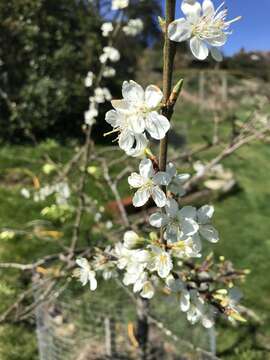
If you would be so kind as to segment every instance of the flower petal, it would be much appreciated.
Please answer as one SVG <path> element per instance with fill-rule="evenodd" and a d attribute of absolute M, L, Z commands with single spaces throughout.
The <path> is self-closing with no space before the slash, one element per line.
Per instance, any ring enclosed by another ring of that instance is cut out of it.
<path fill-rule="evenodd" d="M 182 312 L 187 312 L 189 310 L 190 306 L 190 295 L 188 290 L 184 289 L 181 291 L 180 302 L 180 307 Z"/>
<path fill-rule="evenodd" d="M 114 108 L 118 111 L 122 113 L 128 113 L 130 110 L 130 105 L 126 100 L 122 99 L 120 100 L 112 100 L 111 103 Z"/>
<path fill-rule="evenodd" d="M 129 124 L 129 128 L 135 133 L 140 134 L 144 132 L 145 128 L 145 121 L 143 117 L 144 116 L 132 115 L 134 116 L 129 116 L 128 120 Z"/>
<path fill-rule="evenodd" d="M 183 218 L 181 222 L 182 227 L 181 228 L 182 231 L 184 236 L 191 236 L 195 234 L 199 229 L 199 225 L 192 219 L 188 218 Z"/>
<path fill-rule="evenodd" d="M 204 0 L 202 5 L 203 15 L 206 16 L 213 16 L 215 12 L 215 9 L 212 1 L 210 0 Z"/>
<path fill-rule="evenodd" d="M 210 52 L 214 60 L 218 61 L 216 62 L 221 62 L 223 60 L 223 56 L 221 51 L 215 47 L 211 47 L 210 50 Z"/>
<path fill-rule="evenodd" d="M 168 120 L 165 116 L 159 114 L 155 111 L 154 111 L 150 113 L 146 119 L 146 129 L 150 134 L 152 138 L 159 140 L 164 138 L 170 127 L 170 124 Z"/>
<path fill-rule="evenodd" d="M 183 0 L 182 2 L 181 9 L 189 21 L 193 22 L 200 17 L 201 13 L 201 6 L 199 2 L 195 0 Z"/>
<path fill-rule="evenodd" d="M 196 219 L 196 215 L 197 211 L 195 207 L 189 206 L 184 206 L 179 212 L 180 217 L 183 218 L 187 218 Z"/>
<path fill-rule="evenodd" d="M 176 20 L 169 24 L 168 31 L 168 36 L 171 41 L 180 42 L 188 40 L 191 36 L 192 33 L 191 24 L 183 18 L 179 18 L 181 19 Z"/>
<path fill-rule="evenodd" d="M 105 116 L 105 121 L 111 125 L 112 127 L 116 127 L 118 120 L 118 115 L 117 111 L 113 110 L 111 110 L 107 112 Z"/>
<path fill-rule="evenodd" d="M 205 60 L 207 57 L 209 53 L 209 50 L 207 46 L 203 41 L 196 37 L 193 37 L 190 41 L 190 48 L 193 54 L 197 59 L 201 60 Z"/>
<path fill-rule="evenodd" d="M 132 134 L 127 130 L 124 130 L 119 136 L 119 147 L 124 150 L 127 151 L 133 146 L 134 142 L 134 135 Z"/>
<path fill-rule="evenodd" d="M 213 226 L 209 225 L 201 225 L 199 231 L 200 233 L 202 237 L 203 237 L 207 240 L 212 243 L 217 243 L 219 240 L 219 236 L 218 232 Z"/>
<path fill-rule="evenodd" d="M 128 150 L 126 150 L 127 155 L 134 157 L 141 156 L 144 152 L 145 148 L 147 147 L 148 141 L 145 135 L 143 134 L 134 134 L 135 146 L 134 148 L 134 143 L 132 148 Z"/>
<path fill-rule="evenodd" d="M 197 215 L 199 223 L 202 224 L 208 224 L 211 219 L 214 213 L 214 207 L 209 205 L 204 205 L 197 211 Z"/>
<path fill-rule="evenodd" d="M 177 215 L 179 208 L 177 201 L 173 199 L 168 199 L 166 205 L 165 209 L 167 214 L 170 218 L 175 218 Z"/>
<path fill-rule="evenodd" d="M 154 186 L 152 189 L 152 197 L 158 208 L 159 207 L 164 207 L 166 203 L 166 196 L 164 192 L 157 186 Z"/>
<path fill-rule="evenodd" d="M 142 186 L 143 186 L 144 182 L 144 178 L 142 178 L 142 176 L 134 172 L 128 177 L 128 182 L 130 186 L 134 188 L 138 188 Z"/>
<path fill-rule="evenodd" d="M 128 81 L 124 81 L 122 88 L 122 93 L 124 100 L 128 101 L 129 102 L 143 102 L 144 100 L 144 91 L 142 87 L 134 81 L 132 80 Z"/>
<path fill-rule="evenodd" d="M 144 188 L 137 190 L 133 198 L 133 205 L 136 207 L 140 207 L 146 204 L 149 199 L 151 194 L 149 188 L 144 189 Z"/>
<path fill-rule="evenodd" d="M 224 45 L 226 43 L 227 39 L 227 35 L 225 33 L 221 33 L 219 36 L 211 38 L 207 38 L 205 39 L 209 45 L 216 47 L 220 47 Z"/>
<path fill-rule="evenodd" d="M 154 295 L 155 291 L 153 286 L 151 282 L 149 281 L 148 281 L 144 283 L 142 291 L 140 295 L 144 298 L 149 299 L 151 299 Z"/>
<path fill-rule="evenodd" d="M 157 213 L 152 214 L 149 219 L 150 225 L 157 228 L 160 228 L 168 224 L 168 217 L 164 214 L 159 212 L 155 212 Z"/>
<path fill-rule="evenodd" d="M 157 86 L 153 85 L 149 85 L 146 89 L 145 94 L 145 101 L 146 105 L 150 108 L 156 108 L 160 103 L 163 97 L 163 93 L 162 92 Z"/>
<path fill-rule="evenodd" d="M 171 179 L 170 175 L 165 172 L 161 172 L 161 171 L 157 173 L 153 176 L 153 180 L 156 185 L 162 185 L 167 186 L 169 183 Z"/>
<path fill-rule="evenodd" d="M 139 170 L 140 174 L 143 178 L 148 179 L 152 177 L 154 173 L 153 165 L 151 160 L 149 159 L 145 159 L 141 161 L 139 165 Z"/>

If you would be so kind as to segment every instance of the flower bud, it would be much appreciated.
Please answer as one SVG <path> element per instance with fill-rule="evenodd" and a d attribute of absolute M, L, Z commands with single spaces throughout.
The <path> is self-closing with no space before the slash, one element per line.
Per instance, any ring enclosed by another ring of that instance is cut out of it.
<path fill-rule="evenodd" d="M 144 241 L 144 240 L 137 235 L 134 231 L 126 231 L 124 235 L 124 247 L 130 250 L 137 249 L 141 247 Z"/>

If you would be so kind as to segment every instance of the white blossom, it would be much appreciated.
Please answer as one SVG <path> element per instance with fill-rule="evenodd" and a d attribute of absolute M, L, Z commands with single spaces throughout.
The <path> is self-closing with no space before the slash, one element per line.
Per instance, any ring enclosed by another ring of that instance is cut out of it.
<path fill-rule="evenodd" d="M 170 273 L 173 268 L 173 263 L 170 254 L 162 248 L 157 246 L 150 246 L 151 250 L 151 258 L 149 266 L 150 271 L 157 271 L 157 272 L 160 277 L 160 278 L 165 279 Z"/>
<path fill-rule="evenodd" d="M 21 189 L 21 194 L 24 198 L 29 199 L 31 195 L 28 189 L 24 188 Z"/>
<path fill-rule="evenodd" d="M 91 102 L 90 105 L 89 109 L 84 113 L 84 118 L 85 124 L 89 125 L 87 126 L 92 126 L 95 122 L 97 120 L 95 120 L 98 115 L 98 111 L 96 107 L 94 102 Z"/>
<path fill-rule="evenodd" d="M 112 10 L 118 10 L 126 8 L 129 4 L 129 0 L 112 0 Z"/>
<path fill-rule="evenodd" d="M 123 99 L 119 100 L 113 100 L 112 105 L 116 111 L 116 115 L 120 114 L 124 114 L 129 117 L 130 121 L 137 133 L 142 133 L 146 131 L 150 134 L 152 138 L 159 140 L 165 137 L 166 134 L 170 127 L 170 123 L 166 117 L 158 113 L 163 96 L 162 92 L 156 85 L 149 85 L 144 92 L 142 87 L 134 81 L 124 81 L 122 89 Z"/>
<path fill-rule="evenodd" d="M 103 72 L 103 77 L 106 78 L 110 78 L 115 76 L 116 72 L 117 71 L 113 68 L 108 66 L 106 66 Z"/>
<path fill-rule="evenodd" d="M 172 242 L 176 242 L 182 239 L 187 238 L 193 235 L 198 231 L 199 227 L 197 223 L 194 219 L 196 215 L 196 209 L 188 206 L 179 209 L 178 203 L 173 199 L 168 199 L 166 203 L 165 209 L 165 213 L 161 212 L 157 212 L 151 215 L 149 219 L 151 225 L 158 228 L 165 228 L 165 232 L 164 235 L 166 239 Z"/>
<path fill-rule="evenodd" d="M 214 6 L 211 0 L 204 0 L 202 4 L 195 0 L 183 0 L 181 8 L 186 18 L 181 18 L 172 22 L 169 26 L 168 33 L 170 40 L 178 42 L 189 40 L 190 48 L 195 57 L 200 60 L 205 60 L 209 54 L 209 49 L 213 58 L 217 61 L 222 61 L 222 55 L 219 48 L 226 43 L 228 36 L 232 33 L 229 30 L 231 24 L 241 18 L 239 17 L 229 21 L 226 20 L 227 16 L 227 8 L 222 9 L 224 2 L 215 10 Z"/>
<path fill-rule="evenodd" d="M 85 286 L 89 281 L 90 286 L 90 290 L 92 291 L 96 290 L 97 286 L 96 276 L 95 271 L 91 270 L 91 268 L 89 262 L 84 258 L 80 258 L 76 259 L 76 261 L 77 265 L 81 268 L 79 270 L 80 276 L 80 280 L 83 286 Z"/>
<path fill-rule="evenodd" d="M 94 73 L 90 71 L 87 73 L 87 75 L 85 79 L 85 86 L 87 87 L 91 87 L 93 84 L 94 77 Z"/>
<path fill-rule="evenodd" d="M 106 101 L 110 101 L 112 98 L 111 94 L 108 88 L 102 87 L 104 88 L 99 87 L 97 88 L 96 88 L 94 92 L 94 96 L 90 98 L 90 101 L 98 103 L 98 104 L 103 103 Z"/>
<path fill-rule="evenodd" d="M 209 328 L 213 327 L 214 323 L 214 316 L 213 309 L 205 303 L 205 302 L 196 290 L 191 290 L 189 293 L 189 306 L 187 312 L 186 310 L 188 322 L 189 321 L 192 325 L 200 321 L 205 328 Z"/>
<path fill-rule="evenodd" d="M 107 46 L 103 48 L 103 54 L 99 57 L 101 63 L 106 63 L 109 59 L 112 62 L 118 62 L 120 59 L 120 54 L 118 50 L 113 47 L 109 46 Z"/>
<path fill-rule="evenodd" d="M 113 24 L 110 22 L 106 22 L 104 23 L 103 23 L 101 27 L 102 35 L 102 36 L 106 37 L 110 36 L 109 35 L 113 30 Z"/>
<path fill-rule="evenodd" d="M 127 35 L 132 36 L 136 36 L 142 32 L 144 25 L 142 20 L 140 19 L 130 19 L 127 24 L 123 28 L 123 32 Z"/>
<path fill-rule="evenodd" d="M 139 173 L 133 173 L 129 176 L 128 181 L 131 187 L 138 189 L 135 194 L 133 198 L 133 205 L 136 207 L 140 207 L 147 203 L 151 196 L 152 197 L 157 206 L 161 207 L 165 206 L 166 202 L 166 197 L 165 193 L 161 190 L 160 185 L 166 185 L 168 182 L 168 175 L 164 172 L 159 172 L 155 173 L 153 166 L 152 161 L 148 159 L 145 159 L 140 162 L 139 169 Z"/>
<path fill-rule="evenodd" d="M 133 231 L 126 231 L 124 235 L 124 243 L 123 241 L 124 247 L 125 247 L 130 250 L 138 248 L 143 244 L 143 239 L 139 237 L 137 233 Z"/>

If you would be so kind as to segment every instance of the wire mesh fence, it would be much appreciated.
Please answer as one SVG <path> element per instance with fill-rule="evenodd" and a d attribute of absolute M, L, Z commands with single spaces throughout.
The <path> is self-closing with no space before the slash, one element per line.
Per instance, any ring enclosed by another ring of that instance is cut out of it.
<path fill-rule="evenodd" d="M 139 359 L 138 346 L 136 335 L 136 308 L 131 298 L 120 287 L 114 292 L 116 284 L 112 282 L 109 287 L 102 285 L 99 292 L 91 293 L 87 291 L 82 292 L 69 287 L 62 292 L 39 303 L 36 309 L 37 336 L 40 360 L 72 360 Z M 165 297 L 159 297 L 151 306 L 149 318 L 149 338 L 147 351 L 145 359 L 150 360 L 213 359 L 217 358 L 209 352 L 215 348 L 215 336 L 214 331 L 208 332 L 199 326 L 193 327 L 188 325 L 186 319 L 180 313 L 177 302 L 170 301 Z M 39 283 L 35 296 L 38 298 L 42 288 Z"/>

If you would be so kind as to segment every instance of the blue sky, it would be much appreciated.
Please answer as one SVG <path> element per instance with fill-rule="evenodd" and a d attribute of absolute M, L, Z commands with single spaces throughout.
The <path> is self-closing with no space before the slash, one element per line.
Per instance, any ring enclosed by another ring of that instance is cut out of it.
<path fill-rule="evenodd" d="M 239 15 L 243 17 L 239 22 L 232 24 L 233 33 L 224 47 L 224 52 L 229 55 L 234 53 L 243 47 L 247 50 L 266 50 L 270 51 L 270 0 L 225 0 L 229 11 L 229 20 Z M 180 11 L 181 0 L 177 0 L 177 18 L 182 17 L 181 10 Z M 222 0 L 213 0 L 214 4 L 217 6 L 221 4 Z M 165 0 L 161 0 L 163 5 L 165 4 Z"/>

